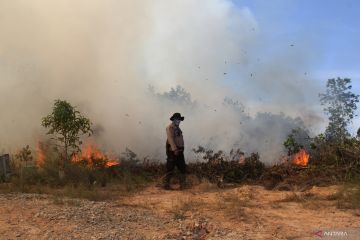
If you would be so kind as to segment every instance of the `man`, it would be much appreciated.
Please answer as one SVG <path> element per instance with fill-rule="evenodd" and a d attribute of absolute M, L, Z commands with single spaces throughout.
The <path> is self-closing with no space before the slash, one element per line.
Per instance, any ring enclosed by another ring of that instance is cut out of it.
<path fill-rule="evenodd" d="M 184 156 L 184 141 L 181 129 L 179 128 L 180 122 L 184 120 L 184 117 L 179 113 L 174 113 L 170 119 L 172 122 L 166 129 L 167 138 L 166 145 L 166 153 L 167 157 L 166 170 L 166 174 L 164 184 L 164 188 L 168 190 L 171 189 L 170 185 L 170 181 L 174 171 L 175 165 L 180 172 L 180 188 L 183 189 L 185 188 L 186 175 L 186 166 Z"/>

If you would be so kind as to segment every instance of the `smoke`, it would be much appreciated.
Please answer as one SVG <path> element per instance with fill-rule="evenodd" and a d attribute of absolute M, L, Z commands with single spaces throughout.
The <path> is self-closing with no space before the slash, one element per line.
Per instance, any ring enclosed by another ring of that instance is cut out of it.
<path fill-rule="evenodd" d="M 229 0 L 200 1 L 182 0 L 129 0 L 125 1 L 67 0 L 58 1 L 36 0 L 2 0 L 0 4 L 0 119 L 0 148 L 14 148 L 34 142 L 45 137 L 45 132 L 40 125 L 42 117 L 49 113 L 54 99 L 65 99 L 77 106 L 80 111 L 91 119 L 97 130 L 96 141 L 108 150 L 119 153 L 127 147 L 144 156 L 164 157 L 165 128 L 173 111 L 183 113 L 186 119 L 182 124 L 188 157 L 192 148 L 201 145 L 227 150 L 237 146 L 248 152 L 259 151 L 264 161 L 273 162 L 282 150 L 282 142 L 291 129 L 299 126 L 314 127 L 322 120 L 311 105 L 317 93 L 317 87 L 304 74 L 315 54 L 306 39 L 296 48 L 275 49 L 269 54 L 265 54 L 270 46 L 252 12 L 248 8 L 236 6 Z M 187 101 L 179 101 L 178 92 L 174 89 L 172 99 L 166 92 L 180 84 L 188 95 Z M 223 101 L 225 97 L 240 101 L 245 107 L 241 110 Z"/>

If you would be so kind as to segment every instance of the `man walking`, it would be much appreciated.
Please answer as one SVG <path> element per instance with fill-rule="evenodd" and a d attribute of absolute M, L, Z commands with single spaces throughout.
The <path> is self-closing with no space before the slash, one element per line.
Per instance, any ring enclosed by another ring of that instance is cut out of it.
<path fill-rule="evenodd" d="M 170 181 L 174 171 L 175 165 L 180 172 L 180 188 L 183 189 L 185 188 L 186 176 L 185 177 L 186 171 L 186 166 L 184 156 L 184 141 L 181 129 L 179 128 L 180 122 L 184 120 L 184 117 L 179 113 L 174 113 L 170 119 L 172 122 L 166 129 L 167 138 L 166 145 L 166 152 L 167 158 L 166 169 L 166 173 L 164 185 L 165 189 L 169 190 L 171 189 L 170 185 Z"/>

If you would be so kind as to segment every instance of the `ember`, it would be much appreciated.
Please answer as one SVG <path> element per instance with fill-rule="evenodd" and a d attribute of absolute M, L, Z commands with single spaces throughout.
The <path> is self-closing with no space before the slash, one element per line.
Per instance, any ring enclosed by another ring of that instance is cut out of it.
<path fill-rule="evenodd" d="M 301 149 L 300 151 L 293 156 L 293 161 L 292 159 L 293 164 L 304 167 L 308 165 L 308 163 L 310 156 L 306 151 L 305 149 Z"/>

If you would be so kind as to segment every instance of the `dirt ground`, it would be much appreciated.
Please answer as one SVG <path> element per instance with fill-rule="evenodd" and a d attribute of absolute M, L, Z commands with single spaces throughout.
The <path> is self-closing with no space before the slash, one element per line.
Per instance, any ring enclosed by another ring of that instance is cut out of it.
<path fill-rule="evenodd" d="M 253 186 L 247 185 L 229 189 L 219 189 L 209 184 L 201 184 L 195 188 L 183 191 L 166 191 L 155 186 L 151 186 L 135 194 L 124 196 L 119 196 L 117 200 L 99 202 L 77 199 L 60 198 L 49 195 L 27 194 L 0 194 L 0 239 L 360 239 L 360 211 L 352 209 L 337 209 L 335 200 L 331 200 L 331 196 L 337 191 L 338 186 L 324 187 L 315 187 L 304 192 L 269 191 L 260 186 Z M 331 236 L 325 234 L 339 234 Z"/>

